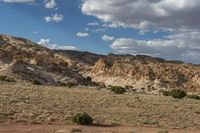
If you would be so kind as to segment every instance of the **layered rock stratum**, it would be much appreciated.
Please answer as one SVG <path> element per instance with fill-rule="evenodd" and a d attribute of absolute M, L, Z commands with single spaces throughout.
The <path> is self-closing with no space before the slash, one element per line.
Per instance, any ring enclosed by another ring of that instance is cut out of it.
<path fill-rule="evenodd" d="M 74 71 L 68 67 L 68 63 L 62 56 L 55 54 L 55 52 L 39 45 L 30 41 L 26 39 L 14 37 L 6 35 L 1 35 L 0 38 L 0 75 L 8 76 L 9 77 L 17 80 L 26 81 L 30 81 L 37 80 L 44 84 L 55 84 L 58 82 L 71 82 L 83 84 L 87 84 L 88 80 L 78 73 L 79 72 Z"/>
<path fill-rule="evenodd" d="M 161 58 L 156 58 L 148 56 L 142 55 L 135 55 L 137 56 L 129 55 L 117 55 L 113 54 L 103 55 L 99 55 L 87 52 L 70 51 L 64 50 L 60 50 L 56 52 L 68 59 L 70 63 L 70 68 L 74 69 L 86 77 L 87 76 L 91 77 L 94 82 L 102 83 L 107 86 L 111 85 L 116 86 L 121 86 L 136 90 L 141 89 L 153 90 L 168 89 L 176 89 L 174 88 L 184 89 L 190 92 L 200 92 L 200 65 L 189 64 L 179 61 L 173 61 L 165 60 Z"/>
<path fill-rule="evenodd" d="M 29 81 L 36 79 L 46 84 L 55 84 L 58 82 L 73 82 L 81 84 L 89 84 L 91 79 L 95 82 L 103 84 L 107 86 L 110 85 L 127 87 L 133 89 L 144 89 L 144 88 L 156 90 L 161 88 L 168 89 L 179 88 L 184 89 L 190 92 L 200 92 L 200 65 L 189 64 L 178 61 L 168 61 L 160 58 L 156 58 L 148 56 L 142 55 L 114 55 L 116 54 L 100 55 L 96 54 L 87 52 L 76 51 L 62 50 L 52 50 L 48 49 L 26 39 L 14 37 L 6 35 L 0 35 L 0 75 L 5 75 L 18 80 Z"/>

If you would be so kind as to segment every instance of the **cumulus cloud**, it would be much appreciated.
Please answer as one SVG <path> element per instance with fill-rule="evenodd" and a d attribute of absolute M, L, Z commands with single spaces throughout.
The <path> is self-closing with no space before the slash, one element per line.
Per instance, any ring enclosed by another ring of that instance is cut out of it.
<path fill-rule="evenodd" d="M 56 1 L 54 0 L 44 0 L 45 7 L 49 9 L 55 8 L 57 5 Z"/>
<path fill-rule="evenodd" d="M 114 37 L 112 36 L 107 35 L 103 35 L 102 38 L 103 41 L 113 41 L 114 39 Z"/>
<path fill-rule="evenodd" d="M 146 29 L 143 29 L 138 32 L 140 35 L 144 35 L 151 30 Z M 156 33 L 156 31 L 153 32 Z"/>
<path fill-rule="evenodd" d="M 68 45 L 64 45 L 52 44 L 50 43 L 50 39 L 44 39 L 42 38 L 38 43 L 38 44 L 48 48 L 50 49 L 57 50 L 80 50 L 76 47 Z"/>
<path fill-rule="evenodd" d="M 99 26 L 100 25 L 99 22 L 95 21 L 96 22 L 92 22 L 88 23 L 88 26 Z"/>
<path fill-rule="evenodd" d="M 188 31 L 185 31 L 166 36 L 162 39 L 146 40 L 137 40 L 130 38 L 121 38 L 117 39 L 112 43 L 111 48 L 116 50 L 121 53 L 138 54 L 143 54 L 148 55 L 165 58 L 168 59 L 173 59 L 177 60 L 177 59 L 192 63 L 200 63 L 199 57 L 200 49 L 200 43 L 199 45 L 200 39 L 200 32 L 198 31 L 191 31 L 193 32 Z"/>
<path fill-rule="evenodd" d="M 44 18 L 47 23 L 50 22 L 58 23 L 62 21 L 64 18 L 65 17 L 61 14 L 56 14 L 58 13 L 54 14 L 50 16 L 45 16 L 45 18 Z"/>
<path fill-rule="evenodd" d="M 36 0 L 0 0 L 0 1 L 8 3 L 32 3 Z"/>
<path fill-rule="evenodd" d="M 144 40 L 140 40 L 129 38 L 121 38 L 117 39 L 112 43 L 111 48 L 112 48 L 119 52 L 137 54 L 143 54 L 157 56 L 169 59 L 178 59 L 183 60 L 187 62 L 196 62 L 200 63 L 199 55 L 200 51 L 200 14 L 200 0 L 100 0 L 84 0 L 82 4 L 81 9 L 83 14 L 97 17 L 101 21 L 105 23 L 104 27 L 120 28 L 119 27 L 138 29 L 141 36 L 148 32 L 156 32 L 160 31 L 165 32 L 169 32 L 169 36 L 160 37 L 160 39 Z"/>
<path fill-rule="evenodd" d="M 76 35 L 79 37 L 88 37 L 89 35 L 89 33 L 85 32 L 78 32 Z"/>
<path fill-rule="evenodd" d="M 146 28 L 150 26 L 153 26 L 157 28 L 178 28 L 182 27 L 189 28 L 193 28 L 200 27 L 199 23 L 200 21 L 200 13 L 199 15 L 200 9 L 200 1 L 198 0 L 100 0 L 84 0 L 81 10 L 82 9 L 83 14 L 95 16 L 101 20 L 112 23 L 116 26 L 129 27 L 135 28 L 142 29 Z"/>

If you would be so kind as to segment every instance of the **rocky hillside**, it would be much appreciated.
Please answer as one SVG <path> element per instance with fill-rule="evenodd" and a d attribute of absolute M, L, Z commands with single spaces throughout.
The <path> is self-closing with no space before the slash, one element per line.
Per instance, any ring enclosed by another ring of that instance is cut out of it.
<path fill-rule="evenodd" d="M 94 82 L 102 83 L 106 85 L 125 86 L 132 89 L 136 89 L 155 90 L 173 88 L 181 88 L 193 92 L 200 92 L 200 65 L 186 64 L 180 61 L 167 61 L 163 59 L 140 55 L 135 56 L 131 55 L 116 55 L 112 54 L 104 55 L 99 55 L 87 52 L 60 50 L 53 51 L 36 44 L 28 40 L 4 35 L 0 35 L 0 76 L 5 75 L 16 80 L 23 80 L 27 81 L 38 80 L 46 84 L 55 84 L 59 82 L 73 82 L 82 84 L 86 84 L 90 83 L 91 77 Z"/>
<path fill-rule="evenodd" d="M 91 72 L 92 68 L 99 59 L 104 58 L 105 58 L 105 55 L 98 55 L 93 53 L 85 52 L 76 51 L 64 50 L 56 50 L 55 52 L 60 55 L 64 57 L 68 62 L 69 67 L 73 70 L 78 72 L 82 75 L 87 78 L 89 76 L 90 78 L 90 74 L 89 73 Z M 96 82 L 95 80 L 94 82 Z"/>
<path fill-rule="evenodd" d="M 58 55 L 55 52 L 34 43 L 28 40 L 21 38 L 13 37 L 5 35 L 0 35 L 0 75 L 7 76 L 10 78 L 17 80 L 30 81 L 37 80 L 44 84 L 55 84 L 59 82 L 71 82 L 83 84 L 87 84 L 89 81 L 81 76 L 80 74 L 74 71 L 68 67 L 68 62 Z"/>
<path fill-rule="evenodd" d="M 101 55 L 97 55 L 85 52 L 61 51 L 56 52 L 60 53 L 67 58 L 74 61 L 70 66 L 77 70 L 85 76 L 90 76 L 93 81 L 103 83 L 106 85 L 114 85 L 132 88 L 133 89 L 144 89 L 152 91 L 153 90 L 166 89 L 177 88 L 181 88 L 191 92 L 196 92 L 196 91 L 200 92 L 200 66 L 198 65 L 186 64 L 180 61 L 167 61 L 163 59 L 159 58 L 155 58 L 147 56 L 141 55 L 134 56 L 132 55 L 119 55 L 109 54 L 106 56 Z"/>
<path fill-rule="evenodd" d="M 135 89 L 146 88 L 146 89 L 169 88 L 183 88 L 188 90 L 186 91 L 200 91 L 200 66 L 197 66 L 189 64 L 185 64 L 180 62 L 170 61 L 165 61 L 161 59 L 144 56 L 123 56 L 111 55 L 101 59 L 97 62 L 95 64 L 89 74 L 93 79 L 95 81 L 102 82 L 108 85 L 128 86 Z"/>

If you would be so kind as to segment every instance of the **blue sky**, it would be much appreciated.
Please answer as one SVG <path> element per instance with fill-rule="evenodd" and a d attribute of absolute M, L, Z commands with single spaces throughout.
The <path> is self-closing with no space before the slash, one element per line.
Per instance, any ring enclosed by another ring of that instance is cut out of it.
<path fill-rule="evenodd" d="M 172 0 L 158 0 L 152 3 L 148 0 L 141 1 L 119 0 L 39 0 L 0 0 L 0 15 L 1 19 L 0 24 L 0 33 L 12 35 L 27 38 L 44 46 L 54 49 L 77 49 L 83 51 L 87 51 L 106 54 L 112 52 L 112 53 L 129 54 L 142 54 L 161 57 L 163 58 L 170 59 L 182 60 L 186 62 L 200 63 L 200 37 L 197 36 L 200 34 L 200 24 L 195 21 L 200 22 L 200 17 L 197 12 L 199 11 L 200 3 L 196 0 L 189 0 L 190 4 L 192 1 L 194 5 L 188 4 L 186 0 L 180 0 L 176 3 Z M 194 14 L 194 18 L 190 13 Z M 188 40 L 190 41 L 188 45 Z"/>

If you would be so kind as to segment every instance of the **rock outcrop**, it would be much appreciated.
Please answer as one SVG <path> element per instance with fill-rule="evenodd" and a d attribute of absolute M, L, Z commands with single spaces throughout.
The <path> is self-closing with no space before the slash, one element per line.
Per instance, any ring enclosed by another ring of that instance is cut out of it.
<path fill-rule="evenodd" d="M 93 79 L 94 81 L 98 82 L 102 82 L 106 84 L 107 85 L 130 86 L 134 88 L 154 87 L 155 88 L 181 88 L 185 89 L 189 91 L 200 91 L 200 77 L 199 75 L 200 71 L 200 67 L 195 65 L 180 63 L 179 61 L 178 63 L 169 61 L 162 61 L 151 59 L 147 60 L 142 58 L 137 58 L 137 56 L 126 56 L 122 57 L 114 56 L 108 56 L 108 57 L 104 59 L 100 59 L 92 68 L 92 69 L 89 74 Z"/>
<path fill-rule="evenodd" d="M 68 67 L 68 62 L 63 59 L 62 56 L 57 55 L 54 51 L 50 50 L 30 41 L 22 38 L 13 37 L 5 35 L 0 35 L 0 43 L 1 41 L 0 50 L 0 75 L 5 75 L 15 79 L 18 80 L 30 81 L 37 80 L 44 84 L 55 84 L 59 82 L 72 82 L 76 83 L 85 84 L 89 83 L 89 81 L 79 74 Z"/>
<path fill-rule="evenodd" d="M 170 89 L 177 88 L 181 88 L 191 92 L 200 92 L 200 65 L 187 64 L 180 61 L 169 61 L 159 58 L 149 57 L 151 56 L 139 55 L 134 56 L 132 55 L 114 55 L 116 54 L 100 55 L 86 52 L 63 50 L 56 50 L 54 51 L 41 46 L 28 40 L 21 38 L 13 37 L 5 35 L 0 35 L 0 75 L 5 75 L 18 80 L 31 81 L 36 79 L 45 84 L 55 84 L 59 82 L 72 82 L 80 84 L 87 84 L 91 83 L 90 80 L 107 85 L 121 86 L 136 89 L 146 88 L 155 90 L 159 88 Z"/>
<path fill-rule="evenodd" d="M 169 61 L 159 58 L 149 57 L 151 56 L 139 55 L 134 56 L 132 55 L 117 55 L 113 54 L 103 55 L 97 55 L 89 53 L 81 52 L 66 51 L 62 51 L 61 54 L 69 60 L 72 60 L 76 63 L 69 65 L 71 66 L 75 65 L 77 67 L 72 67 L 85 76 L 91 77 L 94 82 L 99 82 L 104 84 L 108 86 L 108 85 L 127 86 L 136 89 L 146 88 L 149 89 L 168 89 L 179 88 L 184 89 L 188 91 L 200 91 L 200 78 L 199 80 L 200 66 L 198 65 L 187 64 L 180 61 Z M 75 52 L 77 54 L 74 56 Z"/>

